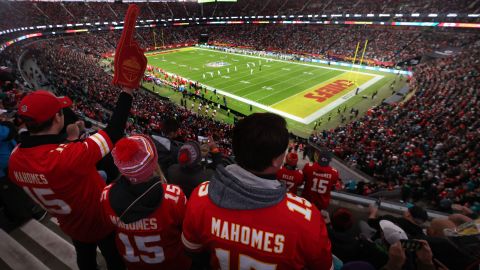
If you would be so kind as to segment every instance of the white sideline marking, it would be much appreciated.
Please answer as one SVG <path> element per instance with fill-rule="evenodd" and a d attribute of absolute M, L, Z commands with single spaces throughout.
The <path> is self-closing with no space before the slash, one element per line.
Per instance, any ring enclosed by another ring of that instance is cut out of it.
<path fill-rule="evenodd" d="M 342 104 L 350 99 L 355 96 L 355 94 L 356 88 L 346 94 L 330 103 L 326 106 L 317 111 L 303 119 L 308 123 L 310 123 L 332 110 L 336 107 Z M 376 76 L 376 77 L 370 80 L 363 84 L 358 88 L 360 88 L 359 93 L 363 91 L 383 78 L 383 76 Z"/>
<path fill-rule="evenodd" d="M 272 105 L 268 106 L 230 93 L 218 88 L 213 87 L 203 84 L 207 89 L 212 91 L 215 89 L 218 93 L 245 103 L 279 115 L 304 124 L 309 124 L 318 118 L 324 115 L 334 108 L 342 104 L 355 96 L 354 94 L 357 88 L 355 88 L 341 97 L 333 101 L 326 106 L 318 110 L 304 118 L 299 117 L 271 107 L 285 100 L 304 92 L 303 91 L 287 98 Z M 364 75 L 373 76 L 374 78 L 359 86 L 359 93 L 363 91 L 383 78 L 385 76 L 357 71 L 348 71 L 348 70 L 301 63 L 294 62 L 276 59 L 265 58 L 256 56 L 245 55 L 236 53 L 224 52 L 219 52 L 215 50 L 195 47 L 199 50 L 211 51 L 219 53 L 227 53 L 241 56 L 285 63 L 332 70 L 355 73 Z M 250 81 L 240 81 L 241 83 L 250 84 Z M 166 72 L 170 74 L 175 74 L 173 73 Z M 190 80 L 189 78 L 183 77 L 184 78 Z M 343 75 L 340 74 L 336 76 Z"/>

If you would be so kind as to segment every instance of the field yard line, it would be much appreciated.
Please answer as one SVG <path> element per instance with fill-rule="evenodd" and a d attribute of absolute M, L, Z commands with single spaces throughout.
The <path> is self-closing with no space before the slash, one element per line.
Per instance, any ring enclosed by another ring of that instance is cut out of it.
<path fill-rule="evenodd" d="M 354 94 L 356 90 L 356 89 L 351 90 L 351 91 L 339 98 L 338 98 L 324 107 L 303 119 L 307 124 L 308 124 L 312 122 L 316 119 L 324 115 L 336 107 L 342 104 L 350 99 L 356 95 Z M 377 75 L 372 79 L 365 83 L 360 86 L 360 90 L 359 93 L 360 93 L 366 89 L 380 80 L 384 78 L 384 76 Z"/>
<path fill-rule="evenodd" d="M 196 47 L 196 49 L 209 51 L 213 51 L 219 53 L 227 54 L 231 54 L 246 57 L 260 59 L 265 60 L 269 60 L 273 61 L 286 63 L 313 67 L 325 69 L 336 70 L 344 72 L 349 72 L 361 74 L 366 75 L 375 76 L 376 74 L 369 73 L 357 71 L 350 71 L 343 69 L 334 68 L 330 67 L 326 67 L 315 65 L 303 63 L 294 62 L 290 61 L 276 59 L 270 58 L 263 58 L 265 57 L 247 55 L 236 53 L 226 52 L 222 52 L 215 50 L 202 48 Z"/>
<path fill-rule="evenodd" d="M 297 116 L 292 115 L 283 111 L 278 110 L 270 107 L 266 105 L 258 103 L 242 97 L 237 96 L 225 91 L 217 89 L 217 93 L 224 95 L 250 105 L 252 105 L 262 109 L 279 115 L 293 120 L 304 124 L 309 124 L 304 121 L 304 119 Z M 206 86 L 208 89 L 209 87 L 211 91 L 215 88 L 209 86 Z"/>
<path fill-rule="evenodd" d="M 314 76 L 314 78 L 311 78 L 307 80 L 302 81 L 297 84 L 291 86 L 279 91 L 280 92 L 276 92 L 263 97 L 256 101 L 260 101 L 264 99 L 268 98 L 273 95 L 280 94 L 286 91 L 292 89 L 290 88 L 295 87 L 299 85 L 314 79 L 318 79 L 320 77 L 324 77 L 322 76 L 333 72 L 335 71 L 329 71 L 324 74 L 318 77 Z M 304 92 L 307 90 L 304 90 L 300 92 Z M 338 75 L 334 77 L 333 78 L 340 76 Z M 281 83 L 276 83 L 278 84 L 273 84 L 276 85 Z M 330 78 L 331 79 L 326 79 L 328 80 L 332 79 Z M 341 75 L 345 73 L 340 74 Z M 256 92 L 259 90 L 255 91 Z M 295 94 L 296 95 L 299 93 Z M 272 106 L 274 105 L 269 105 Z M 292 97 L 291 95 L 290 97 Z"/>
<path fill-rule="evenodd" d="M 269 106 L 273 106 L 286 100 L 292 98 L 301 94 L 304 93 L 310 89 L 306 89 L 294 95 L 288 97 L 282 100 L 271 105 Z M 327 80 L 327 81 L 332 80 L 340 76 L 345 75 L 345 73 L 342 73 L 338 75 Z M 324 83 L 326 81 L 324 81 L 318 84 L 317 85 Z"/>
<path fill-rule="evenodd" d="M 248 69 L 247 70 L 247 75 L 239 77 L 235 77 L 235 79 L 239 82 L 232 84 L 228 84 L 228 82 L 227 81 L 227 85 L 231 86 L 239 84 L 241 84 L 239 80 L 243 79 L 244 78 L 251 77 L 251 76 Z M 256 78 L 260 78 L 268 76 L 268 74 L 275 74 L 279 72 L 275 72 L 273 73 L 263 73 L 267 75 L 257 76 L 254 77 Z M 209 83 L 217 79 L 219 78 L 213 78 Z M 242 70 L 242 72 L 236 71 L 239 73 L 244 73 Z M 223 82 L 219 84 L 223 84 L 225 82 Z M 256 71 L 259 72 L 261 71 Z"/>
<path fill-rule="evenodd" d="M 301 70 L 297 70 L 293 72 L 283 73 L 280 70 L 280 74 L 279 72 L 269 73 L 269 75 L 266 75 L 271 79 L 284 77 L 288 77 L 288 74 L 293 73 L 301 72 Z M 276 83 L 272 85 L 268 85 L 266 86 L 270 87 L 287 82 L 294 79 L 298 80 L 299 79 L 298 76 L 292 76 L 291 78 L 284 80 L 278 83 Z M 234 93 L 235 93 L 242 90 L 253 87 L 259 85 L 266 83 L 264 82 L 259 82 L 261 83 L 252 84 L 237 90 L 236 89 Z M 249 94 L 244 95 L 244 97 L 257 93 L 259 91 L 263 90 L 262 88 L 258 88 L 258 89 L 248 93 Z M 275 75 L 275 74 L 279 74 L 280 75 Z M 271 76 L 274 75 L 276 76 Z"/>

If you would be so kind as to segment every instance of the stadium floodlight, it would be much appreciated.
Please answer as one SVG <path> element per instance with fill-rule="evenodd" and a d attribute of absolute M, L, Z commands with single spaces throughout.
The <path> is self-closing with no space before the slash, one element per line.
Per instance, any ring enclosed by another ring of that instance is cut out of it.
<path fill-rule="evenodd" d="M 296 17 L 301 18 L 305 17 L 303 16 L 305 15 L 299 15 Z"/>
<path fill-rule="evenodd" d="M 480 17 L 480 14 L 468 14 L 468 17 Z"/>
<path fill-rule="evenodd" d="M 278 15 L 274 15 L 273 18 L 278 18 Z"/>
<path fill-rule="evenodd" d="M 294 18 L 295 16 L 294 15 L 290 15 L 289 18 Z"/>
<path fill-rule="evenodd" d="M 313 16 L 316 18 L 320 16 L 317 14 Z"/>
<path fill-rule="evenodd" d="M 403 17 L 403 14 L 395 14 L 395 17 Z"/>
<path fill-rule="evenodd" d="M 350 14 L 346 14 L 345 17 L 350 17 Z"/>
<path fill-rule="evenodd" d="M 362 17 L 362 15 L 360 14 L 354 14 L 354 17 Z"/>
<path fill-rule="evenodd" d="M 332 14 L 331 17 L 341 17 L 344 15 L 340 14 Z"/>
<path fill-rule="evenodd" d="M 379 14 L 379 17 L 389 17 L 392 15 L 388 14 Z"/>
<path fill-rule="evenodd" d="M 457 14 L 455 13 L 451 13 L 447 14 L 447 17 L 457 17 Z"/>
<path fill-rule="evenodd" d="M 421 15 L 418 13 L 413 13 L 412 12 L 411 17 L 418 17 Z"/>
<path fill-rule="evenodd" d="M 367 14 L 367 17 L 374 17 L 376 15 L 372 14 Z"/>
<path fill-rule="evenodd" d="M 265 18 L 269 19 L 271 17 L 269 16 L 265 16 Z"/>
<path fill-rule="evenodd" d="M 438 15 L 439 14 L 431 13 L 427 15 L 429 16 L 427 17 L 437 17 Z"/>
<path fill-rule="evenodd" d="M 252 19 L 256 18 L 256 16 L 251 16 Z"/>
<path fill-rule="evenodd" d="M 306 16 L 309 18 L 312 18 L 314 16 L 310 14 Z"/>
<path fill-rule="evenodd" d="M 325 18 L 328 16 L 324 14 L 323 13 L 322 17 Z"/>

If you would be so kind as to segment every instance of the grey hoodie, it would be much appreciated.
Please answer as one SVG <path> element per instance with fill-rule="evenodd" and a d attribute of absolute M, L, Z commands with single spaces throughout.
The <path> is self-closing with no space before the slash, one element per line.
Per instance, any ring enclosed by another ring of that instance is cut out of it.
<path fill-rule="evenodd" d="M 286 193 L 286 188 L 285 184 L 278 181 L 259 177 L 235 164 L 224 167 L 219 165 L 209 185 L 208 192 L 209 196 L 213 203 L 220 207 L 229 209 L 240 210 L 249 210 L 269 207 L 277 204 L 282 201 Z"/>

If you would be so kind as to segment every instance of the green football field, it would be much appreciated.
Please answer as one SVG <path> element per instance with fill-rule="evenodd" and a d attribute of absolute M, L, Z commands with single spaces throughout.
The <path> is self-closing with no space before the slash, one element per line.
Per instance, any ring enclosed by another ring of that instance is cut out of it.
<path fill-rule="evenodd" d="M 288 120 L 290 128 L 300 130 L 304 133 L 310 133 L 315 122 L 325 121 L 341 109 L 354 107 L 358 103 L 367 103 L 362 106 L 370 106 L 380 103 L 378 99 L 370 99 L 372 93 L 387 89 L 396 76 L 390 73 L 360 70 L 336 66 L 281 60 L 264 57 L 236 54 L 195 47 L 190 47 L 159 52 L 147 53 L 148 64 L 184 78 L 199 82 L 211 90 L 215 89 L 217 93 L 216 101 L 223 104 L 223 96 L 226 97 L 228 107 L 246 114 L 259 111 L 268 111 L 281 115 Z M 354 94 L 359 87 L 359 95 Z"/>

